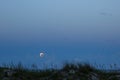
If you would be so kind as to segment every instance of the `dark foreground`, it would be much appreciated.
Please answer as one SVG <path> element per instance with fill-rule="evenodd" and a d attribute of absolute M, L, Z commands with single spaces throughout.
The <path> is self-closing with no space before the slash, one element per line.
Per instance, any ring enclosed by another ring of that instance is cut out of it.
<path fill-rule="evenodd" d="M 75 64 L 71 63 L 67 63 L 60 69 L 53 68 L 49 69 L 41 70 L 35 69 L 36 68 L 33 64 L 34 69 L 30 69 L 25 68 L 20 64 L 16 66 L 8 67 L 9 66 L 1 67 L 0 68 L 0 80 L 120 80 L 120 72 L 117 70 L 108 71 L 106 70 L 100 70 L 94 67 L 89 65 L 90 64 L 81 64 L 79 63 Z"/>

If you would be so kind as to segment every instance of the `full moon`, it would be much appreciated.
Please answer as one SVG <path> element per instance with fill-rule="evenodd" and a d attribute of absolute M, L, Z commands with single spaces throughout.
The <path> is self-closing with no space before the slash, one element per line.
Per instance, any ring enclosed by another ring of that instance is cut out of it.
<path fill-rule="evenodd" d="M 44 57 L 44 53 L 40 53 L 40 57 Z"/>

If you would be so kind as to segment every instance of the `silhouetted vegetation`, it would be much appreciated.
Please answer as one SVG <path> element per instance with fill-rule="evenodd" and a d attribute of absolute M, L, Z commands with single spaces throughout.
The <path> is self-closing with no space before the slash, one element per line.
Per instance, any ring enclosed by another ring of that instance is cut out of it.
<path fill-rule="evenodd" d="M 8 65 L 4 65 L 0 67 L 0 80 L 120 80 L 120 71 L 118 70 L 102 70 L 98 69 L 95 67 L 89 64 L 83 63 L 85 64 L 81 63 L 66 63 L 62 65 L 64 66 L 60 69 L 55 68 L 41 69 L 37 69 L 37 67 L 34 63 L 32 66 L 32 68 L 28 68 L 24 66 L 20 63 L 19 63 L 16 65 L 12 63 Z"/>

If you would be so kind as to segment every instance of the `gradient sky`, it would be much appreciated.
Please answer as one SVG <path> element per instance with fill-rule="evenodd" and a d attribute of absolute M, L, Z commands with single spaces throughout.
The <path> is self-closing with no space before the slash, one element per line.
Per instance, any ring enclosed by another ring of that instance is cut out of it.
<path fill-rule="evenodd" d="M 120 0 L 0 0 L 0 63 L 6 63 L 11 61 L 15 62 L 19 62 L 20 61 L 26 64 L 33 63 L 39 64 L 41 62 L 54 62 L 58 63 L 67 60 L 72 60 L 88 62 L 102 64 L 108 64 L 119 63 L 120 59 L 119 57 L 120 55 L 120 5 Z M 39 55 L 40 51 L 45 53 L 45 58 L 41 59 L 40 60 Z"/>

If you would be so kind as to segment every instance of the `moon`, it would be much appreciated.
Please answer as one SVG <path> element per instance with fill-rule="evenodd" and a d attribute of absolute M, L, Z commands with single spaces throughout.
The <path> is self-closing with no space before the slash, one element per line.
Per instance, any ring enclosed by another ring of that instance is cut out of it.
<path fill-rule="evenodd" d="M 40 55 L 40 57 L 44 57 L 44 53 L 41 52 Z"/>

